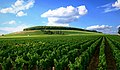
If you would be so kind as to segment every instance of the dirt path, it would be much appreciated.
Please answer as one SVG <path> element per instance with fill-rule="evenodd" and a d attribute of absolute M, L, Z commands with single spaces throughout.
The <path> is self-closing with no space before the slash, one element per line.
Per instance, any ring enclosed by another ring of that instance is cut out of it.
<path fill-rule="evenodd" d="M 0 70 L 2 70 L 2 65 L 0 63 Z"/>
<path fill-rule="evenodd" d="M 108 43 L 106 39 L 105 40 L 105 46 L 106 44 L 105 50 L 106 60 L 107 66 L 107 70 L 117 70 L 116 65 L 116 63 L 114 59 L 110 48 Z"/>
<path fill-rule="evenodd" d="M 89 66 L 87 67 L 87 70 L 96 70 L 97 67 L 99 62 L 99 51 L 100 51 L 100 44 L 99 45 L 98 44 L 96 49 L 94 55 L 92 57 L 90 61 Z M 101 42 L 100 42 L 101 43 Z"/>

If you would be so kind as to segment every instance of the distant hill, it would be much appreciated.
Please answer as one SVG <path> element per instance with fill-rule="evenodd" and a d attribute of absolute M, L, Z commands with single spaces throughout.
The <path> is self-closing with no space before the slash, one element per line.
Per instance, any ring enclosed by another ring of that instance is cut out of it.
<path fill-rule="evenodd" d="M 6 35 L 7 36 L 27 36 L 40 35 L 55 35 L 53 34 L 58 35 L 69 35 L 69 34 L 73 35 L 78 34 L 76 35 L 80 34 L 78 35 L 83 34 L 88 34 L 86 35 L 91 34 L 103 34 L 100 32 L 98 32 L 94 30 L 90 31 L 92 30 L 87 30 L 79 28 L 70 27 L 66 27 L 54 26 L 34 26 L 36 27 L 31 27 L 23 29 L 23 31 L 11 33 Z"/>
<path fill-rule="evenodd" d="M 34 27 L 26 28 L 22 31 L 24 31 L 37 30 L 77 30 L 82 31 L 95 32 L 100 33 L 102 32 L 98 32 L 94 30 L 87 30 L 79 28 L 69 27 L 56 26 L 36 26 Z"/>

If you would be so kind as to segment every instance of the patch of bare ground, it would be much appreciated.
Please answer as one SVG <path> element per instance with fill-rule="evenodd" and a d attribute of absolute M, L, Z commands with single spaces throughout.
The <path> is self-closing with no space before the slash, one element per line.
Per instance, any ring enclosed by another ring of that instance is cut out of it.
<path fill-rule="evenodd" d="M 2 70 L 2 65 L 0 63 L 0 70 Z"/>
<path fill-rule="evenodd" d="M 97 46 L 95 50 L 95 52 L 91 59 L 89 64 L 87 68 L 87 70 L 96 70 L 99 62 L 99 54 L 101 41 Z"/>
<path fill-rule="evenodd" d="M 105 46 L 106 44 L 105 49 L 106 60 L 107 66 L 107 70 L 117 70 L 116 65 L 116 63 L 114 59 L 109 45 L 106 39 L 105 40 Z"/>

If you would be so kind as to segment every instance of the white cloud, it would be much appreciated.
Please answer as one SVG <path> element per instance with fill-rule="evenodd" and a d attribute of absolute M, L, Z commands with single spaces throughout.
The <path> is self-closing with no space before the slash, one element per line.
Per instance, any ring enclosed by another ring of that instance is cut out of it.
<path fill-rule="evenodd" d="M 16 24 L 16 21 L 12 20 L 13 21 L 9 21 L 8 24 Z"/>
<path fill-rule="evenodd" d="M 30 0 L 27 2 L 26 2 L 23 0 L 18 0 L 12 5 L 11 6 L 11 7 L 1 9 L 0 12 L 1 13 L 9 13 L 16 14 L 17 17 L 18 15 L 18 14 L 22 12 L 22 16 L 25 16 L 25 13 L 23 11 L 31 8 L 32 7 L 33 7 L 35 1 L 34 0 Z"/>
<path fill-rule="evenodd" d="M 20 31 L 24 30 L 23 29 L 28 27 L 29 26 L 23 24 L 21 25 L 20 25 L 16 27 L 0 27 L 0 31 L 2 31 L 8 33 Z"/>
<path fill-rule="evenodd" d="M 120 26 L 119 24 L 117 27 L 118 29 Z"/>
<path fill-rule="evenodd" d="M 101 6 L 96 7 L 99 8 L 110 7 L 111 7 L 111 3 L 106 4 Z"/>
<path fill-rule="evenodd" d="M 47 26 L 67 26 L 65 27 L 69 26 L 69 24 L 65 24 L 57 23 L 47 23 Z"/>
<path fill-rule="evenodd" d="M 112 5 L 112 6 L 117 8 L 120 9 L 120 0 L 118 0 L 113 4 Z"/>
<path fill-rule="evenodd" d="M 22 17 L 20 16 L 26 16 L 28 14 L 23 12 L 24 11 L 19 11 L 21 12 L 18 12 L 16 16 Z"/>
<path fill-rule="evenodd" d="M 17 0 L 14 4 L 14 6 L 22 6 L 24 2 L 23 0 Z"/>
<path fill-rule="evenodd" d="M 104 13 L 106 13 L 119 10 L 118 8 L 106 8 L 105 10 L 104 8 Z"/>
<path fill-rule="evenodd" d="M 13 25 L 11 24 L 16 24 L 16 21 L 14 20 L 10 20 L 12 21 L 9 21 L 2 24 L 10 24 Z"/>
<path fill-rule="evenodd" d="M 88 11 L 85 6 L 81 6 L 77 7 L 78 9 L 79 15 L 85 15 Z"/>
<path fill-rule="evenodd" d="M 114 11 L 120 10 L 120 0 L 118 0 L 114 3 L 110 3 L 103 5 L 99 7 L 96 8 L 104 8 L 104 13 L 106 13 Z"/>
<path fill-rule="evenodd" d="M 16 13 L 12 10 L 14 9 L 10 7 L 11 8 L 5 8 L 0 10 L 0 13 Z"/>
<path fill-rule="evenodd" d="M 95 26 L 90 26 L 85 29 L 94 30 L 103 30 L 112 28 L 112 26 L 106 25 L 93 25 Z"/>
<path fill-rule="evenodd" d="M 72 6 L 62 7 L 58 8 L 54 10 L 49 10 L 41 15 L 41 17 L 45 17 L 48 18 L 48 24 L 46 25 L 51 26 L 69 26 L 69 22 L 70 23 L 78 19 L 82 16 L 86 14 L 87 12 L 87 10 L 85 6 L 84 5 L 80 6 L 76 7 L 76 8 Z"/>
<path fill-rule="evenodd" d="M 90 26 L 85 29 L 91 30 L 95 30 L 105 33 L 112 33 L 114 31 L 111 31 L 112 27 L 113 26 L 105 25 L 92 25 L 94 26 Z"/>

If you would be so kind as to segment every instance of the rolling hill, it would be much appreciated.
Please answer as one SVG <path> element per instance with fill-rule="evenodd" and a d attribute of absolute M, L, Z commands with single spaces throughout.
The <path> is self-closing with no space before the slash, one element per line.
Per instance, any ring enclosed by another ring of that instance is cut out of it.
<path fill-rule="evenodd" d="M 79 28 L 70 27 L 66 27 L 54 26 L 34 26 L 36 27 L 31 27 L 23 29 L 23 31 L 11 33 L 6 35 L 7 36 L 23 36 L 36 35 L 62 35 L 75 34 L 101 34 L 101 32 L 98 32 L 94 30 L 87 30 Z"/>

